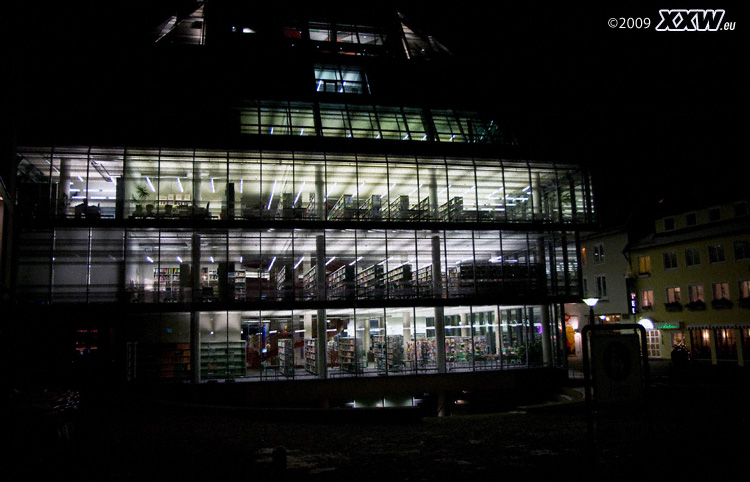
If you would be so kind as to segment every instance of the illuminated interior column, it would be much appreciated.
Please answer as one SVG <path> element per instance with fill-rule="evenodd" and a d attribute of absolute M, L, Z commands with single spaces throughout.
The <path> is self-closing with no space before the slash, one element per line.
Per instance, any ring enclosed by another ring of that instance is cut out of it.
<path fill-rule="evenodd" d="M 461 325 L 460 334 L 463 337 L 471 337 L 471 328 L 469 318 L 469 313 L 461 313 L 460 316 L 460 327 Z"/>
<path fill-rule="evenodd" d="M 61 158 L 59 172 L 60 176 L 58 186 L 56 208 L 56 215 L 65 217 L 67 214 L 67 206 L 71 203 L 70 192 L 70 160 L 66 158 Z"/>
<path fill-rule="evenodd" d="M 436 172 L 432 171 L 430 176 L 429 183 L 429 194 L 430 198 L 429 205 L 430 219 L 433 221 L 437 221 L 439 218 L 438 204 L 437 185 L 437 181 L 435 177 L 435 173 Z"/>
<path fill-rule="evenodd" d="M 411 312 L 407 310 L 403 312 L 403 349 L 405 353 L 407 352 L 409 345 L 412 341 L 413 338 L 411 320 Z M 412 351 L 412 360 L 416 367 L 416 351 Z"/>
<path fill-rule="evenodd" d="M 325 185 L 324 175 L 321 167 L 317 166 L 315 174 L 315 208 L 316 218 L 322 220 L 326 219 Z"/>
<path fill-rule="evenodd" d="M 436 306 L 434 310 L 435 318 L 435 340 L 436 362 L 438 373 L 446 373 L 445 333 L 444 320 L 444 306 Z M 432 237 L 432 253 L 433 293 L 435 298 L 442 299 L 442 275 L 440 253 L 440 237 L 436 235 Z"/>
<path fill-rule="evenodd" d="M 306 311 L 303 318 L 304 339 L 312 339 L 314 336 L 313 315 L 310 311 Z M 312 267 L 312 253 L 306 253 L 303 262 L 302 266 L 303 268 L 302 272 L 307 274 Z M 301 294 L 304 298 L 305 293 Z"/>
<path fill-rule="evenodd" d="M 495 328 L 494 332 L 495 334 L 495 339 L 496 355 L 502 355 L 502 333 L 501 314 L 499 306 L 496 305 L 493 310 L 494 314 L 494 320 Z"/>
<path fill-rule="evenodd" d="M 317 373 L 318 377 L 323 379 L 327 378 L 327 359 L 326 355 L 327 339 L 326 309 L 317 309 L 317 316 L 316 331 L 317 343 L 315 344 L 316 350 L 316 357 Z M 320 301 L 325 301 L 326 297 L 326 281 L 325 258 L 325 236 L 321 235 L 316 237 L 316 299 Z"/>
<path fill-rule="evenodd" d="M 543 361 L 545 365 L 551 365 L 553 360 L 552 353 L 552 347 L 550 335 L 550 327 L 549 306 L 546 304 L 540 305 L 541 314 L 542 336 L 542 345 Z M 544 218 L 544 214 L 541 197 L 541 174 L 535 173 L 532 189 L 534 212 L 534 217 L 538 220 Z M 545 248 L 544 238 L 541 237 L 536 239 L 537 257 L 538 262 L 542 267 L 546 267 L 547 263 Z M 553 265 L 550 269 L 555 269 Z"/>

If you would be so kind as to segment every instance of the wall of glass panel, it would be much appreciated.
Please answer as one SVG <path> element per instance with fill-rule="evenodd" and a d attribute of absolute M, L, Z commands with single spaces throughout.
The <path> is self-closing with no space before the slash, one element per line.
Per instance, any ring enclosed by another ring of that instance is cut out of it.
<path fill-rule="evenodd" d="M 355 221 L 389 220 L 393 221 L 582 223 L 593 221 L 594 211 L 588 176 L 574 166 L 510 160 L 408 156 L 256 151 L 237 152 L 153 149 L 124 149 L 118 152 L 73 149 L 23 150 L 23 160 L 19 168 L 19 207 L 25 218 L 148 219 L 202 219 L 206 220 L 241 219 Z M 399 136 L 415 134 L 401 130 L 408 124 L 394 121 L 388 129 Z M 353 123 L 340 125 L 357 136 Z"/>
<path fill-rule="evenodd" d="M 19 259 L 18 289 L 21 299 L 38 302 L 69 302 L 124 301 L 138 303 L 208 302 L 217 301 L 232 303 L 326 300 L 330 301 L 440 299 L 470 299 L 483 296 L 576 295 L 578 291 L 576 254 L 568 246 L 569 232 L 525 232 L 489 230 L 346 229 L 246 229 L 88 228 L 68 228 L 24 231 L 21 236 Z"/>
<path fill-rule="evenodd" d="M 176 381 L 229 379 L 244 380 L 278 380 L 378 376 L 396 376 L 438 372 L 438 350 L 445 350 L 445 372 L 462 372 L 532 366 L 542 363 L 541 346 L 543 338 L 538 306 L 462 305 L 445 309 L 445 341 L 442 347 L 436 342 L 435 309 L 424 307 L 342 308 L 323 310 L 275 310 L 203 311 L 194 316 L 198 329 L 191 330 L 191 314 L 180 312 L 130 316 L 126 329 L 132 378 L 138 380 L 172 379 Z M 320 339 L 314 329 L 319 317 L 325 318 L 326 332 L 323 350 L 317 351 Z M 322 354 L 326 361 L 321 366 L 315 358 Z M 191 363 L 195 363 L 199 373 L 192 372 Z"/>

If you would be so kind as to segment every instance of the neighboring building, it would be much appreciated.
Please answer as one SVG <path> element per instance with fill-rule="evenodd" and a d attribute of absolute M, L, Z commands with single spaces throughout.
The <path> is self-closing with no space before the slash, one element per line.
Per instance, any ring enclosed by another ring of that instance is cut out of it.
<path fill-rule="evenodd" d="M 334 12 L 302 11 L 286 17 L 264 17 L 223 2 L 208 2 L 185 20 L 166 23 L 141 81 L 157 90 L 141 104 L 97 112 L 92 123 L 59 122 L 52 134 L 29 128 L 20 136 L 17 194 L 18 240 L 15 253 L 15 330 L 34 335 L 24 369 L 31 372 L 66 370 L 83 362 L 102 376 L 139 381 L 293 380 L 497 370 L 511 366 L 562 365 L 562 305 L 580 299 L 579 254 L 571 241 L 596 224 L 590 175 L 577 163 L 536 157 L 519 147 L 503 121 L 468 87 L 441 81 L 461 65 L 434 39 L 407 27 L 409 21 L 394 14 L 339 19 Z M 120 112 L 135 112 L 138 116 L 116 119 Z M 606 260 L 621 261 L 614 251 Z"/>
<path fill-rule="evenodd" d="M 675 344 L 685 343 L 695 359 L 709 360 L 714 364 L 725 362 L 744 365 L 750 345 L 750 249 L 750 219 L 747 199 L 740 198 L 735 200 L 701 199 L 690 202 L 671 205 L 665 204 L 656 216 L 654 233 L 634 241 L 629 248 L 631 270 L 635 278 L 639 320 L 648 319 L 660 333 L 661 357 L 668 358 Z"/>
<path fill-rule="evenodd" d="M 593 309 L 595 320 L 591 321 L 590 308 L 581 300 L 565 306 L 568 321 L 567 330 L 567 340 L 571 351 L 581 356 L 580 332 L 586 324 L 607 324 L 632 323 L 630 301 L 628 297 L 628 259 L 625 252 L 628 244 L 628 232 L 623 228 L 613 228 L 608 230 L 584 235 L 579 242 L 581 263 L 582 299 L 596 298 L 597 302 Z"/>

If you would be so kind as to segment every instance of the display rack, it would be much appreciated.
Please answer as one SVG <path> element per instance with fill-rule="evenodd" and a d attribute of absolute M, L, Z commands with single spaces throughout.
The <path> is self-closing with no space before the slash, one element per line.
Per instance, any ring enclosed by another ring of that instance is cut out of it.
<path fill-rule="evenodd" d="M 347 195 L 342 195 L 334 205 L 328 214 L 328 220 L 348 220 L 356 217 L 357 209 L 352 195 L 346 194 Z"/>
<path fill-rule="evenodd" d="M 344 299 L 349 300 L 354 298 L 355 294 L 355 282 L 354 267 L 349 265 L 345 265 L 329 274 L 327 278 L 328 286 L 328 298 L 334 300 L 338 299 L 339 300 Z"/>
<path fill-rule="evenodd" d="M 137 343 L 135 350 L 136 365 L 134 370 L 136 380 L 142 380 L 146 381 L 157 380 L 186 381 L 190 379 L 191 367 L 191 352 L 189 343 L 155 343 L 151 344 Z"/>
<path fill-rule="evenodd" d="M 289 338 L 278 339 L 278 347 L 279 369 L 282 375 L 286 377 L 292 377 L 294 374 L 295 365 L 293 340 Z"/>
<path fill-rule="evenodd" d="M 354 337 L 339 337 L 338 341 L 340 370 L 352 373 L 359 373 L 362 368 L 358 358 L 361 351 L 361 342 Z"/>
<path fill-rule="evenodd" d="M 422 335 L 407 343 L 407 352 L 406 354 L 407 360 L 411 361 L 417 368 L 427 368 L 435 366 L 436 361 L 435 338 L 427 338 Z"/>
<path fill-rule="evenodd" d="M 380 299 L 383 297 L 385 288 L 384 279 L 384 268 L 382 264 L 378 264 L 369 267 L 361 271 L 356 277 L 357 294 L 359 299 Z"/>
<path fill-rule="evenodd" d="M 203 342 L 200 346 L 200 357 L 201 377 L 206 380 L 215 379 L 231 379 L 245 376 L 246 372 L 246 345 L 244 341 L 224 341 L 220 342 Z"/>

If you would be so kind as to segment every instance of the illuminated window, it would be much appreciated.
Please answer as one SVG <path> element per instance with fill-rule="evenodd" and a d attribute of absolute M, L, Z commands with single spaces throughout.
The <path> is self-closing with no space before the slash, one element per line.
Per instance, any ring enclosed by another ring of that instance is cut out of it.
<path fill-rule="evenodd" d="M 640 298 L 641 300 L 641 308 L 644 310 L 649 310 L 653 309 L 653 304 L 654 302 L 653 295 L 654 297 L 653 290 L 642 290 Z"/>
<path fill-rule="evenodd" d="M 651 261 L 650 256 L 638 256 L 639 271 L 639 275 L 651 275 Z"/>
<path fill-rule="evenodd" d="M 649 358 L 661 358 L 661 352 L 660 348 L 661 344 L 661 332 L 658 330 L 647 330 L 646 334 L 647 338 L 647 350 Z"/>
<path fill-rule="evenodd" d="M 667 303 L 680 303 L 681 299 L 680 288 L 678 287 L 668 287 L 666 293 Z"/>
<path fill-rule="evenodd" d="M 688 300 L 690 303 L 701 302 L 705 301 L 704 296 L 704 290 L 703 285 L 698 284 L 688 285 Z"/>
<path fill-rule="evenodd" d="M 722 300 L 722 299 L 726 300 L 730 299 L 729 290 L 729 284 L 725 282 L 721 282 L 717 283 L 712 283 L 713 300 Z"/>
<path fill-rule="evenodd" d="M 355 67 L 340 66 L 334 65 L 320 65 L 315 67 L 315 87 L 317 92 L 326 92 L 356 94 L 368 93 L 368 87 L 365 74 L 359 69 Z"/>
<path fill-rule="evenodd" d="M 738 283 L 739 294 L 739 298 L 744 299 L 750 298 L 750 280 L 743 280 Z"/>

